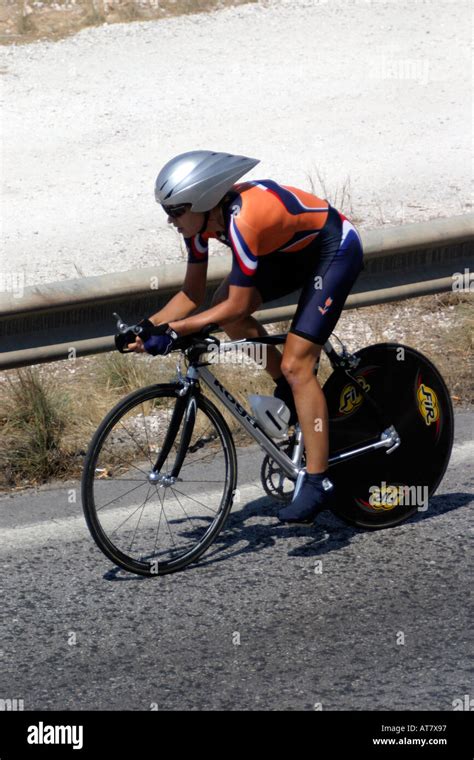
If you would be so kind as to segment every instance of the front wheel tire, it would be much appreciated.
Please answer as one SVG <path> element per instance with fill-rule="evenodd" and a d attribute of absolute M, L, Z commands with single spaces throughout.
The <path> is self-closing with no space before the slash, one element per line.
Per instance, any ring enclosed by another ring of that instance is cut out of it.
<path fill-rule="evenodd" d="M 111 561 L 128 571 L 145 576 L 162 575 L 180 570 L 198 559 L 212 543 L 222 529 L 231 509 L 237 474 L 236 452 L 231 433 L 221 413 L 200 391 L 194 391 L 196 404 L 191 437 L 189 441 L 189 415 L 184 414 L 172 437 L 173 442 L 159 471 L 155 470 L 172 419 L 176 421 L 175 406 L 186 402 L 178 393 L 182 386 L 175 384 L 149 386 L 134 392 L 120 401 L 102 421 L 92 439 L 85 461 L 82 482 L 83 509 L 88 527 L 97 545 Z M 176 462 L 180 462 L 178 475 L 174 477 Z"/>

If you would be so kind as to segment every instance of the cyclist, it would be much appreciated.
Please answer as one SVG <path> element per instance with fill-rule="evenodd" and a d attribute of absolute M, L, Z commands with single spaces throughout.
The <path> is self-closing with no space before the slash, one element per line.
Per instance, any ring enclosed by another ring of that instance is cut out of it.
<path fill-rule="evenodd" d="M 163 327 L 163 334 L 151 336 L 144 344 L 139 337 L 129 348 L 154 354 L 168 354 L 177 337 L 198 331 L 212 322 L 222 326 L 231 339 L 268 335 L 265 328 L 250 315 L 262 304 L 302 288 L 296 311 L 282 353 L 274 346 L 268 346 L 266 369 L 276 383 L 274 395 L 284 401 L 291 410 L 290 425 L 299 420 L 305 441 L 306 471 L 302 484 L 290 505 L 277 513 L 281 522 L 312 522 L 318 513 L 331 505 L 333 485 L 328 477 L 328 413 L 325 398 L 315 373 L 322 346 L 328 339 L 341 313 L 345 301 L 363 265 L 363 252 L 360 237 L 352 223 L 328 202 L 305 191 L 266 179 L 235 183 L 260 161 L 246 157 L 202 150 L 180 154 L 167 163 L 157 175 L 154 197 L 168 215 L 168 221 L 183 235 L 188 253 L 188 264 L 182 290 L 149 320 Z M 232 269 L 214 295 L 211 308 L 189 317 L 204 301 L 208 258 L 208 240 L 215 237 L 230 247 L 233 255 Z"/>

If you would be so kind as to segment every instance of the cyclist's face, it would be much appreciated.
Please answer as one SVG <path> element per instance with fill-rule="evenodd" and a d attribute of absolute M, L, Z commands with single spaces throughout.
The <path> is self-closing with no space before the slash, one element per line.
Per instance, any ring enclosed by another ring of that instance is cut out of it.
<path fill-rule="evenodd" d="M 180 216 L 176 217 L 168 216 L 168 223 L 173 225 L 184 237 L 191 237 L 197 234 L 202 227 L 204 220 L 204 213 L 200 212 L 192 212 L 187 208 Z"/>

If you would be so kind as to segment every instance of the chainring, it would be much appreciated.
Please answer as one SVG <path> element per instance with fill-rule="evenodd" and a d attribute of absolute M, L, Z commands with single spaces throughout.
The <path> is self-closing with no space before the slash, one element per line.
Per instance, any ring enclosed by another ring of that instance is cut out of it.
<path fill-rule="evenodd" d="M 260 474 L 263 487 L 267 495 L 277 500 L 288 503 L 292 501 L 295 485 L 295 481 L 289 478 L 285 474 L 275 460 L 268 455 L 266 455 L 263 460 Z M 277 443 L 278 448 L 290 457 L 294 445 L 296 437 L 294 433 L 289 439 Z M 305 452 L 303 452 L 301 466 L 305 467 Z"/>

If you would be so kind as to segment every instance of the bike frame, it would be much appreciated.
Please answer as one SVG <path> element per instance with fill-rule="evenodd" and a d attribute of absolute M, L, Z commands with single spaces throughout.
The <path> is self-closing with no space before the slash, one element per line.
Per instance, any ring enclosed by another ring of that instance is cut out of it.
<path fill-rule="evenodd" d="M 179 361 L 177 367 L 177 380 L 184 387 L 178 392 L 181 397 L 189 394 L 186 417 L 194 419 L 196 387 L 197 381 L 202 381 L 236 419 L 249 434 L 290 479 L 296 479 L 296 494 L 306 469 L 300 466 L 304 448 L 303 434 L 298 423 L 296 425 L 296 441 L 291 458 L 281 450 L 259 425 L 257 420 L 243 407 L 212 373 L 208 368 L 211 363 L 194 359 L 190 363 L 186 375 L 182 375 Z M 387 455 L 400 446 L 400 439 L 393 425 L 383 418 L 382 412 L 350 371 L 356 368 L 360 359 L 354 355 L 347 353 L 344 347 L 341 354 L 337 353 L 329 340 L 322 347 L 333 368 L 343 370 L 350 380 L 357 385 L 378 418 L 381 430 L 379 438 L 372 443 L 362 446 L 349 449 L 329 458 L 328 463 L 330 467 L 342 461 L 382 448 L 387 449 Z M 220 342 L 219 350 L 224 352 L 238 346 L 257 343 L 268 344 L 283 344 L 286 339 L 286 333 L 280 335 Z"/>

